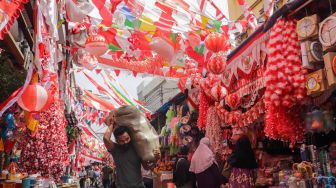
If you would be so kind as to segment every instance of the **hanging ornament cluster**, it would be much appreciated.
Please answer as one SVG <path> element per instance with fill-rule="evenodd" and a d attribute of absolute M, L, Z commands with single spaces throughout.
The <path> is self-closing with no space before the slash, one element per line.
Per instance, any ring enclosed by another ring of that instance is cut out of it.
<path fill-rule="evenodd" d="M 221 128 L 220 124 L 222 123 L 216 111 L 216 110 L 215 106 L 211 106 L 208 110 L 207 116 L 206 127 L 206 135 L 205 135 L 210 141 L 210 145 L 212 150 L 215 154 L 217 156 L 221 158 L 225 157 L 224 156 L 225 147 L 223 142 L 224 138 L 223 131 Z"/>
<path fill-rule="evenodd" d="M 287 21 L 281 17 L 274 26 L 271 31 L 269 43 L 268 65 L 265 73 L 266 81 L 265 102 L 271 105 L 289 107 L 299 103 L 304 99 L 306 91 L 305 86 L 305 79 L 304 75 L 306 71 L 302 67 L 300 45 L 296 31 L 296 22 L 291 20 Z"/>
<path fill-rule="evenodd" d="M 223 108 L 223 103 L 221 102 L 222 103 L 217 102 L 216 105 L 216 109 L 219 116 L 224 123 L 228 125 L 232 125 L 234 127 L 245 127 L 255 122 L 261 115 L 265 113 L 265 105 L 263 99 L 260 100 L 260 101 L 256 103 L 253 107 L 244 113 L 242 113 L 238 110 L 229 112 Z"/>
<path fill-rule="evenodd" d="M 30 174 L 41 173 L 42 176 L 47 177 L 54 178 L 56 181 L 62 175 L 64 166 L 65 166 L 69 163 L 67 143 L 67 139 L 65 131 L 65 121 L 63 111 L 58 103 L 54 103 L 45 111 L 40 113 L 40 127 L 33 137 L 29 134 L 25 134 L 22 144 L 21 148 L 23 148 L 20 159 L 20 167 L 24 170 Z"/>
<path fill-rule="evenodd" d="M 201 91 L 200 96 L 199 113 L 198 119 L 197 123 L 199 128 L 202 129 L 206 127 L 206 121 L 208 110 L 210 106 L 210 99 L 205 95 L 204 91 Z"/>
<path fill-rule="evenodd" d="M 278 139 L 284 141 L 290 142 L 292 144 L 302 141 L 302 140 L 304 136 L 304 125 L 302 120 L 301 119 L 300 114 L 302 113 L 301 108 L 300 106 L 294 106 L 293 108 L 289 109 L 282 106 L 277 107 L 273 106 L 267 106 L 267 112 L 265 116 L 265 127 L 264 131 L 266 136 L 273 139 Z"/>
<path fill-rule="evenodd" d="M 224 34 L 216 33 L 212 33 L 208 35 L 207 36 L 205 40 L 205 45 L 207 49 L 218 54 L 213 55 L 207 64 L 207 67 L 208 71 L 214 74 L 221 74 L 225 71 L 226 67 L 226 59 L 223 54 L 223 52 L 228 50 L 229 48 L 228 39 Z"/>
<path fill-rule="evenodd" d="M 295 33 L 296 22 L 291 20 L 287 20 L 280 18 L 271 30 L 270 41 L 268 45 L 269 53 L 268 66 L 265 73 L 266 81 L 265 102 L 267 110 L 265 118 L 265 135 L 274 139 L 280 139 L 284 141 L 289 141 L 293 144 L 297 141 L 301 141 L 303 137 L 303 122 L 300 117 L 300 107 L 296 106 L 302 102 L 305 97 L 305 79 L 304 77 L 305 71 L 301 66 L 300 46 L 296 32 Z"/>
<path fill-rule="evenodd" d="M 27 86 L 27 87 L 18 101 L 19 106 L 26 111 L 31 112 L 38 112 L 48 108 L 51 103 L 51 97 L 47 90 L 39 84 L 35 83 L 36 84 L 31 84 Z"/>

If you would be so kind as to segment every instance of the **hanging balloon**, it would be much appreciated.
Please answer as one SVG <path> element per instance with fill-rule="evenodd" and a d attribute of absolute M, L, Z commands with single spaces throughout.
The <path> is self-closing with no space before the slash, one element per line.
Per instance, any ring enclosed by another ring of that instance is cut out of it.
<path fill-rule="evenodd" d="M 215 57 L 211 58 L 210 62 L 208 62 L 207 67 L 208 71 L 209 71 L 214 74 L 221 74 L 225 71 L 226 67 L 226 62 L 224 58 L 224 57 L 221 56 L 221 54 L 217 54 Z"/>
<path fill-rule="evenodd" d="M 5 118 L 6 124 L 8 126 L 5 126 L 9 129 L 15 129 L 16 125 L 15 120 L 13 116 L 13 114 L 9 113 L 7 113 Z"/>
<path fill-rule="evenodd" d="M 164 39 L 159 37 L 154 37 L 150 43 L 150 46 L 153 51 L 163 58 L 169 62 L 171 62 L 173 59 L 175 50 L 173 44 L 168 41 Z"/>
<path fill-rule="evenodd" d="M 188 40 L 191 47 L 194 48 L 198 46 L 199 46 L 200 42 L 201 42 L 201 38 L 200 35 L 199 35 L 194 31 L 190 31 L 192 32 L 189 32 L 188 36 Z"/>
<path fill-rule="evenodd" d="M 108 45 L 106 40 L 105 37 L 99 34 L 92 34 L 87 38 L 85 46 L 86 51 L 87 51 L 92 54 L 96 56 L 100 56 L 104 54 L 108 49 Z"/>
<path fill-rule="evenodd" d="M 96 56 L 93 55 L 89 53 L 84 50 L 78 50 L 78 54 L 77 59 L 78 64 L 79 64 L 85 68 L 89 70 L 92 70 L 96 68 L 98 64 L 98 60 L 97 60 Z"/>
<path fill-rule="evenodd" d="M 207 49 L 211 51 L 216 53 L 220 51 L 224 51 L 228 49 L 227 38 L 227 37 L 222 34 L 218 33 L 212 33 L 208 35 L 205 40 L 205 45 Z"/>
<path fill-rule="evenodd" d="M 47 108 L 50 105 L 52 96 L 48 93 L 46 89 L 38 84 L 30 84 L 22 94 L 23 95 L 19 98 L 18 103 L 21 108 L 29 112 L 37 112 Z"/>
<path fill-rule="evenodd" d="M 227 89 L 219 84 L 215 86 L 211 89 L 211 97 L 216 101 L 220 101 L 221 99 L 225 99 L 224 98 L 227 94 Z"/>

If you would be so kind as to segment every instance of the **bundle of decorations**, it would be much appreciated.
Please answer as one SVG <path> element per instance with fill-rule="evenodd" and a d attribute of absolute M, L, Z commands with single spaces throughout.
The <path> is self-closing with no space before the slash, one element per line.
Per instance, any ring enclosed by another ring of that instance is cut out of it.
<path fill-rule="evenodd" d="M 197 123 L 199 128 L 202 129 L 206 127 L 207 116 L 208 110 L 210 106 L 210 100 L 206 95 L 203 90 L 202 92 L 201 90 L 200 98 L 199 111 L 199 115 Z"/>
<path fill-rule="evenodd" d="M 56 179 L 59 179 L 63 172 L 63 168 L 69 163 L 67 141 L 65 130 L 66 125 L 63 112 L 58 102 L 51 105 L 50 108 L 45 111 L 40 113 L 39 122 L 39 127 L 37 132 L 33 135 L 27 132 L 22 143 L 24 144 L 22 152 L 20 159 L 20 165 L 19 165 L 22 169 L 30 174 L 40 173 L 44 177 L 48 177 Z"/>
<path fill-rule="evenodd" d="M 223 142 L 223 132 L 220 125 L 221 123 L 221 121 L 219 117 L 216 112 L 216 107 L 212 106 L 208 109 L 206 125 L 206 137 L 210 139 L 210 144 L 212 149 L 216 155 L 222 159 L 224 158 L 224 154 L 225 148 Z"/>
<path fill-rule="evenodd" d="M 297 114 L 292 112 L 296 111 L 293 106 L 300 104 L 305 97 L 305 80 L 304 75 L 306 71 L 302 68 L 300 46 L 297 35 L 295 31 L 296 26 L 296 22 L 292 20 L 285 20 L 284 18 L 280 18 L 273 27 L 271 31 L 268 47 L 269 51 L 268 58 L 267 69 L 265 73 L 266 81 L 265 101 L 267 112 L 265 122 L 265 131 L 266 135 L 274 139 L 279 139 L 294 142 L 302 138 L 303 131 L 301 131 L 303 127 L 301 119 Z"/>

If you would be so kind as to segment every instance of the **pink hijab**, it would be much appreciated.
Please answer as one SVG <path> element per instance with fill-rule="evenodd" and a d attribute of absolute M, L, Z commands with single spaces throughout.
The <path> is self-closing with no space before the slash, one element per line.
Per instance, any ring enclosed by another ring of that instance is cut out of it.
<path fill-rule="evenodd" d="M 215 157 L 213 153 L 210 149 L 209 147 L 210 143 L 210 141 L 208 138 L 205 138 L 201 139 L 200 143 L 194 154 L 192 158 L 190 167 L 189 171 L 194 173 L 198 174 L 206 170 L 214 164 L 212 163 L 216 163 Z"/>

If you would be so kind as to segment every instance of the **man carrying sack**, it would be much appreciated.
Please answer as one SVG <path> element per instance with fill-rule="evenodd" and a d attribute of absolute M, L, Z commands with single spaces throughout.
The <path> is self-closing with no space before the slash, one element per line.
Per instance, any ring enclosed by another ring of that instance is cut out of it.
<path fill-rule="evenodd" d="M 116 165 L 116 188 L 144 188 L 144 185 L 141 170 L 141 165 L 147 169 L 152 169 L 157 160 L 160 159 L 161 155 L 159 148 L 158 136 L 155 131 L 151 126 L 145 116 L 137 109 L 131 106 L 123 106 L 116 110 L 111 112 L 106 119 L 105 122 L 108 128 L 104 135 L 104 143 L 108 151 L 111 153 Z M 117 143 L 113 143 L 111 139 L 112 132 Z"/>

